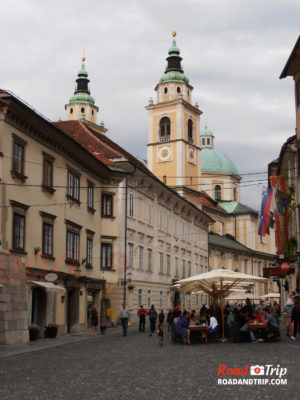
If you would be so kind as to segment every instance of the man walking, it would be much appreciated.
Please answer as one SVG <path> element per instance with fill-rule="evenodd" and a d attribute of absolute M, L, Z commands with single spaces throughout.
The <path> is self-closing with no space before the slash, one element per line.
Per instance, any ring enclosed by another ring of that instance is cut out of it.
<path fill-rule="evenodd" d="M 141 304 L 141 306 L 137 313 L 139 318 L 139 332 L 145 332 L 145 318 L 147 314 L 147 310 Z"/>
<path fill-rule="evenodd" d="M 126 303 L 124 303 L 123 302 L 122 307 L 120 311 L 120 315 L 119 318 L 121 319 L 121 323 L 123 328 L 123 336 L 127 336 L 128 321 L 130 320 L 130 315 L 129 310 L 126 305 Z"/>
<path fill-rule="evenodd" d="M 154 305 L 151 305 L 151 307 L 148 313 L 149 314 L 150 328 L 151 331 L 149 335 L 150 337 L 155 332 L 156 326 L 157 313 L 154 307 Z"/>

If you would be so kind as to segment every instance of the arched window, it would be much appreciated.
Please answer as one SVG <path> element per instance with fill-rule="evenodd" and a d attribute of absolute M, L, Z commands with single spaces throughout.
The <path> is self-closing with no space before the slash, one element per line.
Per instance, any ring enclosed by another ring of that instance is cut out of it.
<path fill-rule="evenodd" d="M 233 198 L 235 202 L 237 199 L 237 193 L 236 188 L 233 188 Z"/>
<path fill-rule="evenodd" d="M 210 138 L 207 138 L 207 145 L 210 145 Z"/>
<path fill-rule="evenodd" d="M 215 199 L 216 201 L 220 201 L 221 199 L 221 187 L 220 185 L 216 185 L 214 189 L 215 195 Z"/>
<path fill-rule="evenodd" d="M 193 142 L 193 122 L 190 118 L 188 121 L 188 140 L 189 142 Z"/>
<path fill-rule="evenodd" d="M 163 117 L 160 121 L 159 125 L 159 129 L 160 141 L 169 141 L 170 139 L 171 127 L 171 123 L 169 118 L 167 117 Z"/>

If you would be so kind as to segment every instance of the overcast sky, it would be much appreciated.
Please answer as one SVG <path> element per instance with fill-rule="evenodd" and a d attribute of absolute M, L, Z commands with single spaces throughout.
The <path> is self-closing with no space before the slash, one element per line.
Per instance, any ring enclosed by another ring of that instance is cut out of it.
<path fill-rule="evenodd" d="M 64 106 L 74 91 L 76 75 L 81 65 L 82 52 L 85 47 L 87 70 L 89 74 L 91 93 L 100 109 L 98 122 L 105 121 L 109 137 L 124 147 L 134 155 L 146 158 L 147 131 L 147 113 L 144 108 L 150 97 L 155 98 L 154 88 L 164 71 L 174 23 L 177 31 L 177 44 L 181 51 L 183 69 L 193 87 L 193 101 L 198 102 L 203 113 L 201 117 L 201 130 L 206 122 L 215 135 L 215 148 L 229 156 L 242 174 L 267 171 L 267 164 L 279 155 L 280 148 L 286 139 L 295 133 L 295 111 L 292 78 L 279 80 L 279 76 L 295 43 L 300 32 L 300 0 L 138 0 L 53 0 L 45 2 L 38 0 L 1 0 L 0 45 L 1 56 L 0 71 L 0 88 L 10 90 L 53 121 L 65 118 Z M 262 185 L 257 180 L 265 179 L 265 175 L 243 176 L 244 185 L 253 185 L 243 190 L 242 202 L 258 209 Z"/>

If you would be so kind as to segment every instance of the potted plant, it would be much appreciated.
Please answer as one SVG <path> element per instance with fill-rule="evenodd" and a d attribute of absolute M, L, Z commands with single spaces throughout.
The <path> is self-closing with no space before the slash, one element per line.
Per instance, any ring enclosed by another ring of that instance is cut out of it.
<path fill-rule="evenodd" d="M 34 341 L 38 339 L 39 331 L 40 331 L 40 327 L 38 325 L 34 324 L 33 324 L 28 327 L 29 331 L 29 335 L 30 341 Z"/>
<path fill-rule="evenodd" d="M 58 330 L 58 328 L 57 324 L 53 323 L 49 323 L 46 327 L 45 332 L 45 336 L 48 338 L 56 338 Z"/>

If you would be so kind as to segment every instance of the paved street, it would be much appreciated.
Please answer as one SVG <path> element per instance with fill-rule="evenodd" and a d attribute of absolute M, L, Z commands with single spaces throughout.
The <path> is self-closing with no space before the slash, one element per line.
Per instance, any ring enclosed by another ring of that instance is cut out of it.
<path fill-rule="evenodd" d="M 8 400 L 23 399 L 37 400 L 54 399 L 99 399 L 103 400 L 114 399 L 218 399 L 227 396 L 231 399 L 280 399 L 299 400 L 299 371 L 300 341 L 293 342 L 285 337 L 280 342 L 255 344 L 249 343 L 214 343 L 186 346 L 178 344 L 173 345 L 167 335 L 163 348 L 158 346 L 157 338 L 138 333 L 136 328 L 129 328 L 128 337 L 121 336 L 121 328 L 109 330 L 106 336 L 99 336 L 42 350 L 13 355 L 0 358 L 0 398 Z M 253 365 L 278 364 L 289 369 L 284 377 L 288 379 L 288 384 L 281 386 L 217 386 L 219 363 L 235 368 Z"/>

